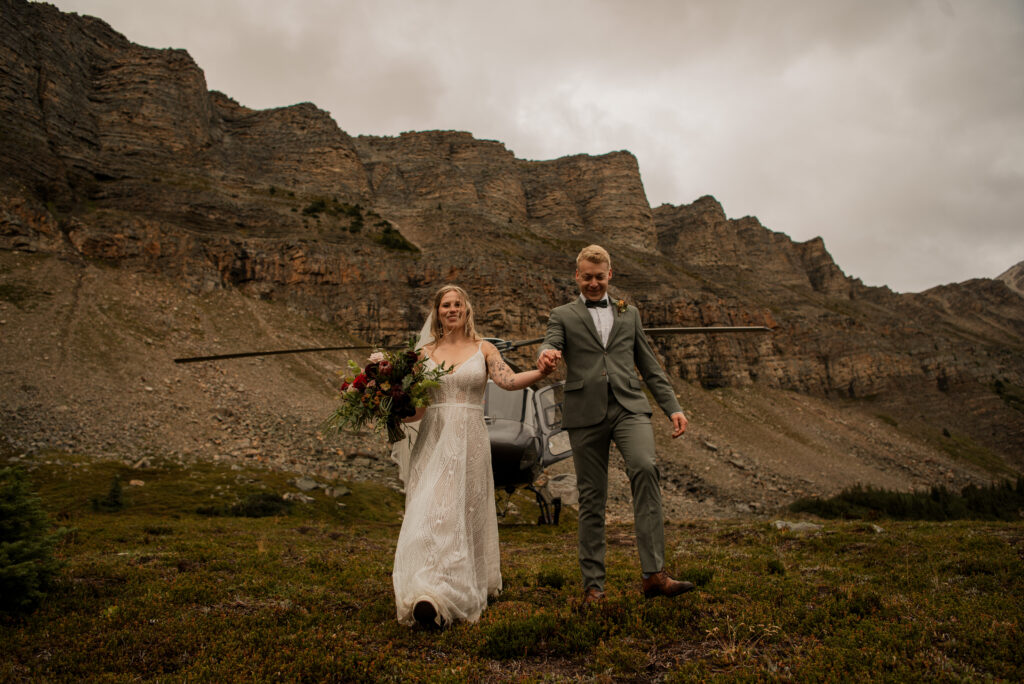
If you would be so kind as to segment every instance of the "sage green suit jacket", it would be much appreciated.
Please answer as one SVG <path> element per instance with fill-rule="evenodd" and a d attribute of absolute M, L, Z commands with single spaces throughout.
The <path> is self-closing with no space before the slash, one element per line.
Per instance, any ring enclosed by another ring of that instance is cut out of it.
<path fill-rule="evenodd" d="M 607 347 L 603 346 L 591 315 L 581 298 L 577 298 L 574 302 L 555 308 L 550 315 L 541 351 L 551 348 L 561 351 L 567 370 L 564 392 L 562 428 L 580 428 L 595 425 L 604 420 L 607 412 L 609 382 L 616 401 L 631 413 L 652 415 L 651 405 L 643 389 L 644 382 L 666 415 L 681 411 L 674 391 L 664 371 L 658 362 L 643 330 L 638 310 L 630 305 L 620 312 L 614 301 L 608 302 L 615 318 L 608 340 Z"/>

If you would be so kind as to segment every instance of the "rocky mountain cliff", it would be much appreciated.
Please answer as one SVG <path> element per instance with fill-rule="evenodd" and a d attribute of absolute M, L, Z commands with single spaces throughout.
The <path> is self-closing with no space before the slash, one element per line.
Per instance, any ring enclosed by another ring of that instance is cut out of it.
<path fill-rule="evenodd" d="M 750 387 L 836 400 L 872 402 L 879 412 L 921 422 L 921 435 L 955 434 L 1018 469 L 1024 468 L 1024 414 L 1006 394 L 1024 386 L 1024 302 L 1017 279 L 976 280 L 906 295 L 866 286 L 837 267 L 820 238 L 799 244 L 750 217 L 730 219 L 715 198 L 650 208 L 635 157 L 626 151 L 537 162 L 517 159 L 503 144 L 452 131 L 413 132 L 394 137 L 351 136 L 313 103 L 257 112 L 207 88 L 202 71 L 184 50 L 153 50 L 133 44 L 99 19 L 63 13 L 47 4 L 0 0 L 0 250 L 55 256 L 70 263 L 103 265 L 172 280 L 190 297 L 233 290 L 324 321 L 355 339 L 392 343 L 420 327 L 427 298 L 441 283 L 456 281 L 473 293 L 479 328 L 488 335 L 515 338 L 542 334 L 548 310 L 574 296 L 573 257 L 582 245 L 600 241 L 613 253 L 613 293 L 639 306 L 648 325 L 768 325 L 772 335 L 657 338 L 656 345 L 676 383 L 709 389 Z"/>
<path fill-rule="evenodd" d="M 1012 290 L 1023 296 L 1024 296 L 1024 262 L 1020 262 L 997 277 L 997 279 L 1004 282 Z"/>

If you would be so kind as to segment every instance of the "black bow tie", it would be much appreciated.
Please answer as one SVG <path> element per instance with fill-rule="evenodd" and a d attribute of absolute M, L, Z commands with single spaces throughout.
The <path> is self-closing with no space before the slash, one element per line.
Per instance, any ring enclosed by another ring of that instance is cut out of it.
<path fill-rule="evenodd" d="M 595 301 L 586 299 L 585 304 L 587 308 L 596 308 L 594 307 L 602 308 L 606 308 L 608 304 L 607 299 L 603 299 Z"/>

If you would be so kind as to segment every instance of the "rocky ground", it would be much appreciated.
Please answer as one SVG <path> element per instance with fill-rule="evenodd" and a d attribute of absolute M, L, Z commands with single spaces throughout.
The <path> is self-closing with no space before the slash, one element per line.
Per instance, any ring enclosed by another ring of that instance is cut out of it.
<path fill-rule="evenodd" d="M 15 459 L 64 452 L 81 453 L 97 459 L 118 459 L 142 469 L 160 459 L 222 461 L 238 468 L 275 468 L 329 486 L 352 480 L 371 480 L 402 488 L 379 436 L 323 436 L 317 429 L 333 408 L 338 371 L 346 367 L 347 351 L 185 364 L 174 363 L 174 358 L 248 350 L 350 344 L 345 332 L 279 304 L 223 290 L 199 296 L 186 293 L 174 282 L 93 262 L 77 262 L 46 255 L 0 251 L 0 433 Z M 655 415 L 666 512 L 671 519 L 773 515 L 797 497 L 830 494 L 857 483 L 904 490 L 942 484 L 988 483 L 999 471 L 952 457 L 896 404 L 838 401 L 757 387 L 709 391 L 677 381 L 678 394 L 692 424 L 685 437 L 671 441 L 666 418 Z M 629 488 L 619 455 L 613 454 L 609 514 L 622 520 L 631 518 Z M 548 469 L 553 488 L 570 502 L 574 493 L 571 459 Z"/>

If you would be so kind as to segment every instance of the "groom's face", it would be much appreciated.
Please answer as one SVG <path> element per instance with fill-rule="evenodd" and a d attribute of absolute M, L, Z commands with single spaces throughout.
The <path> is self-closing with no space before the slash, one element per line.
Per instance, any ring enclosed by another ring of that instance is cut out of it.
<path fill-rule="evenodd" d="M 575 279 L 583 295 L 586 299 L 594 301 L 602 299 L 605 295 L 612 273 L 609 264 L 592 262 L 584 259 L 578 266 L 575 275 Z"/>

